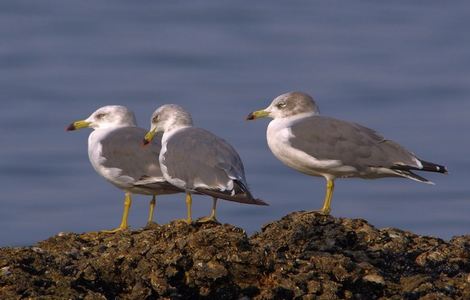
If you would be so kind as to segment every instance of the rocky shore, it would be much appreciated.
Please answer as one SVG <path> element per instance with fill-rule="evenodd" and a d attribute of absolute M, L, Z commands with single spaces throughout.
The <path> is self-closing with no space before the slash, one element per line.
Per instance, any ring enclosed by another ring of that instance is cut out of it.
<path fill-rule="evenodd" d="M 241 299 L 470 299 L 470 235 L 455 237 L 447 242 L 437 238 L 422 236 L 396 229 L 377 229 L 363 220 L 336 218 L 311 212 L 296 212 L 263 227 L 259 233 L 249 236 L 241 229 L 227 224 L 187 224 L 177 221 L 163 225 L 152 225 L 140 230 L 111 234 L 91 232 L 83 234 L 63 233 L 38 243 L 32 247 L 0 249 L 0 299 Z"/>

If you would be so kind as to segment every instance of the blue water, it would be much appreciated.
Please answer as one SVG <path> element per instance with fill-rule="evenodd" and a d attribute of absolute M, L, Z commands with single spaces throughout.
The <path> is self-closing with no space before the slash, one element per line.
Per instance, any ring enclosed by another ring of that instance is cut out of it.
<path fill-rule="evenodd" d="M 431 174 L 426 176 L 438 184 L 434 186 L 399 179 L 367 180 L 353 179 L 337 181 L 333 204 L 333 215 L 366 219 L 378 227 L 395 227 L 444 238 L 470 233 L 470 38 L 470 4 L 464 1 L 442 2 L 301 1 L 291 2 L 257 1 L 139 1 L 29 1 L 5 0 L 0 2 L 0 187 L 0 246 L 27 245 L 62 231 L 80 232 L 113 228 L 119 223 L 124 195 L 96 174 L 89 164 L 86 150 L 89 131 L 64 132 L 65 126 L 76 119 L 83 119 L 98 107 L 108 104 L 123 104 L 134 110 L 141 126 L 147 128 L 152 110 L 165 103 L 178 103 L 190 110 L 197 125 L 208 129 L 225 138 L 237 148 L 245 164 L 247 177 L 254 194 L 270 202 L 270 207 L 256 207 L 228 202 L 220 203 L 219 220 L 244 227 L 250 233 L 292 211 L 321 208 L 324 192 L 324 179 L 305 176 L 284 166 L 272 156 L 264 140 L 267 121 L 247 122 L 243 120 L 251 110 L 263 108 L 276 96 L 289 90 L 303 90 L 315 96 L 323 114 L 362 123 L 401 143 L 424 159 L 448 165 L 450 175 Z M 161 223 L 186 216 L 183 196 L 159 197 L 156 219 Z M 136 195 L 130 217 L 132 228 L 142 227 L 146 222 L 148 198 Z M 210 209 L 210 199 L 195 197 L 195 216 L 206 215 Z"/>

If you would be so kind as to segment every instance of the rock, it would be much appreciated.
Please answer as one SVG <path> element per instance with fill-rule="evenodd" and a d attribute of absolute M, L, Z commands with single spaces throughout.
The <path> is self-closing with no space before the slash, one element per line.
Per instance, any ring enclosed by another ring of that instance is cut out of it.
<path fill-rule="evenodd" d="M 374 283 L 378 285 L 385 285 L 385 281 L 383 277 L 377 274 L 369 274 L 365 276 L 362 279 L 367 282 Z"/>
<path fill-rule="evenodd" d="M 0 248 L 0 299 L 30 298 L 35 299 L 192 299 L 196 298 L 219 299 L 470 299 L 470 236 L 458 236 L 447 242 L 437 238 L 421 236 L 394 228 L 376 229 L 364 220 L 335 218 L 311 212 L 296 212 L 263 227 L 261 231 L 250 237 L 241 229 L 227 224 L 222 225 L 213 223 L 188 225 L 177 221 L 162 226 L 153 224 L 144 229 L 113 234 L 91 232 L 83 234 L 61 233 L 30 248 Z"/>
<path fill-rule="evenodd" d="M 0 271 L 0 276 L 7 276 L 11 274 L 10 269 L 7 265 L 6 267 L 1 268 Z"/>

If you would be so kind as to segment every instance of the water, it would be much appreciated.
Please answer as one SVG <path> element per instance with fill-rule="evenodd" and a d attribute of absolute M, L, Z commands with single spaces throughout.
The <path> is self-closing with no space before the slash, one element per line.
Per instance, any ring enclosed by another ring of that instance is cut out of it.
<path fill-rule="evenodd" d="M 387 3 L 330 1 L 322 2 L 299 1 L 295 3 L 206 1 L 189 2 L 123 1 L 10 1 L 0 2 L 0 132 L 2 139 L 0 150 L 1 209 L 0 214 L 0 246 L 27 245 L 62 231 L 80 232 L 110 228 L 119 224 L 124 194 L 95 174 L 88 161 L 86 150 L 87 130 L 70 133 L 63 130 L 71 121 L 84 118 L 97 108 L 107 104 L 122 104 L 134 109 L 141 126 L 147 128 L 151 112 L 163 103 L 179 103 L 191 111 L 197 125 L 211 130 L 231 142 L 238 150 L 245 163 L 248 180 L 254 194 L 270 202 L 270 207 L 255 207 L 227 202 L 220 203 L 219 220 L 244 227 L 250 233 L 292 211 L 315 209 L 321 207 L 324 191 L 324 179 L 305 176 L 284 166 L 272 156 L 265 142 L 266 121 L 245 122 L 244 117 L 252 110 L 265 107 L 273 97 L 290 90 L 302 90 L 313 94 L 324 114 L 362 123 L 401 143 L 425 159 L 448 165 L 451 175 L 425 174 L 438 185 L 431 186 L 398 179 L 368 181 L 356 179 L 337 181 L 332 213 L 336 216 L 365 218 L 378 227 L 395 227 L 445 238 L 470 232 L 469 140 L 470 120 L 470 40 L 467 35 L 470 24 L 470 5 L 463 1 L 453 3 L 396 1 Z M 156 217 L 161 224 L 186 215 L 182 195 L 159 197 Z M 148 198 L 136 195 L 130 218 L 132 228 L 143 226 L 146 221 Z M 195 216 L 207 215 L 211 203 L 210 199 L 195 197 Z"/>

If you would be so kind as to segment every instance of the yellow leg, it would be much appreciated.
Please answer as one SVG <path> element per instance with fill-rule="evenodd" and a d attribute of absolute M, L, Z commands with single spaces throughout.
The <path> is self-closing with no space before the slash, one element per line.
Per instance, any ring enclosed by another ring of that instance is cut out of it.
<path fill-rule="evenodd" d="M 185 221 L 186 223 L 191 224 L 192 220 L 192 197 L 190 193 L 188 193 L 190 192 L 186 193 L 186 197 L 187 215 L 187 219 Z"/>
<path fill-rule="evenodd" d="M 156 197 L 154 194 L 152 197 L 152 200 L 150 201 L 149 210 L 148 220 L 147 223 L 148 225 L 153 223 L 154 212 L 156 204 Z"/>
<path fill-rule="evenodd" d="M 101 232 L 108 233 L 113 233 L 124 230 L 128 229 L 128 221 L 127 223 L 129 211 L 132 203 L 131 196 L 132 195 L 128 192 L 125 193 L 124 209 L 120 226 L 119 227 L 112 230 L 104 230 Z"/>
<path fill-rule="evenodd" d="M 321 213 L 327 215 L 329 215 L 331 210 L 331 201 L 333 193 L 334 187 L 334 180 L 330 179 L 327 179 L 326 193 L 323 206 L 321 210 Z"/>
<path fill-rule="evenodd" d="M 207 216 L 202 218 L 198 220 L 198 222 L 203 223 L 210 222 L 214 222 L 219 223 L 217 219 L 216 218 L 216 214 L 217 198 L 213 197 L 213 201 L 212 210 L 210 216 Z"/>

